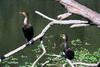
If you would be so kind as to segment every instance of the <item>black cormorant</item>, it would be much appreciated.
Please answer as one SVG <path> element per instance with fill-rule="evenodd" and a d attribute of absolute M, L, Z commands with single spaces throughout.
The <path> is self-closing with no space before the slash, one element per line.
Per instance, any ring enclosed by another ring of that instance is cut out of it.
<path fill-rule="evenodd" d="M 63 37 L 64 43 L 64 50 L 65 58 L 68 58 L 70 60 L 74 59 L 74 51 L 69 47 L 68 42 L 68 38 L 67 34 L 61 34 L 62 39 Z"/>
<path fill-rule="evenodd" d="M 19 12 L 19 14 L 23 15 L 25 17 L 24 20 L 23 27 L 22 28 L 24 35 L 27 40 L 28 41 L 29 41 L 33 38 L 34 34 L 34 31 L 32 26 L 29 22 L 29 16 L 27 12 Z"/>

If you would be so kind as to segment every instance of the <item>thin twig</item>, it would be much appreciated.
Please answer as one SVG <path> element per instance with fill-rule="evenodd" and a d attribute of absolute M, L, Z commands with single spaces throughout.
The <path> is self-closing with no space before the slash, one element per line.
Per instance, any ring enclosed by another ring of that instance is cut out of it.
<path fill-rule="evenodd" d="M 36 11 L 34 12 L 46 19 L 52 21 L 56 21 L 56 20 L 47 16 L 43 14 L 38 11 Z"/>
<path fill-rule="evenodd" d="M 39 59 L 43 57 L 43 56 L 46 52 L 46 50 L 43 44 L 43 41 L 41 41 L 41 44 L 40 44 L 42 48 L 43 52 L 34 62 L 31 67 L 34 67 L 35 65 L 39 60 Z"/>
<path fill-rule="evenodd" d="M 79 65 L 90 66 L 95 67 L 99 64 L 92 63 L 92 64 L 89 63 L 77 62 L 72 63 L 75 65 Z"/>
<path fill-rule="evenodd" d="M 81 27 L 91 26 L 89 25 L 91 24 L 74 24 L 70 26 L 70 28 Z"/>
<path fill-rule="evenodd" d="M 65 66 L 66 64 L 66 63 L 61 66 L 63 67 L 67 67 Z"/>
<path fill-rule="evenodd" d="M 71 67 L 75 67 L 74 64 L 70 61 L 72 60 L 66 59 L 67 63 L 68 62 Z"/>
<path fill-rule="evenodd" d="M 61 55 L 53 54 L 47 54 L 45 55 L 56 57 L 61 57 Z"/>
<path fill-rule="evenodd" d="M 48 60 L 44 62 L 41 66 L 42 67 L 44 67 L 47 63 L 51 62 Z"/>

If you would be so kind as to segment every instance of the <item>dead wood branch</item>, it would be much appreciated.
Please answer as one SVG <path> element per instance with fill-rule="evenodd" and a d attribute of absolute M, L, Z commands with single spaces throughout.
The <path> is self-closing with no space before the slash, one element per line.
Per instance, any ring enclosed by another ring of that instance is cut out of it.
<path fill-rule="evenodd" d="M 90 20 L 95 24 L 98 26 L 100 26 L 100 14 L 95 11 L 94 11 L 87 7 L 81 4 L 74 0 L 56 0 L 60 2 L 59 3 L 63 5 L 65 8 L 66 10 L 67 8 L 68 12 L 69 13 L 66 13 L 58 15 L 58 18 L 64 19 L 64 18 L 68 17 L 68 14 L 69 16 L 73 14 L 69 14 L 70 13 L 72 13 L 80 15 Z"/>

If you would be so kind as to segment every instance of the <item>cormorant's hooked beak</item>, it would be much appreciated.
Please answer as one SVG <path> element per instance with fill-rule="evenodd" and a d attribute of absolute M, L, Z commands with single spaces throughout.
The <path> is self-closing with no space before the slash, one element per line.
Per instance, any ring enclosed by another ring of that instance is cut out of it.
<path fill-rule="evenodd" d="M 24 12 L 19 12 L 19 14 L 24 14 Z"/>
<path fill-rule="evenodd" d="M 60 37 L 64 39 L 65 39 L 65 34 L 60 34 Z"/>
<path fill-rule="evenodd" d="M 26 16 L 26 12 L 19 12 L 19 14 Z"/>
<path fill-rule="evenodd" d="M 68 41 L 68 37 L 67 34 L 60 34 L 60 37 L 65 40 Z"/>

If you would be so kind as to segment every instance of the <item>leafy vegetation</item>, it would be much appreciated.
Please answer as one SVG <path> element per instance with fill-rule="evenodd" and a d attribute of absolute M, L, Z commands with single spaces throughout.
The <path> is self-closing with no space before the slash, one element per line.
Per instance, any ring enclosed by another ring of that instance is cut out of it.
<path fill-rule="evenodd" d="M 96 62 L 100 61 L 100 48 L 98 49 L 94 52 L 89 52 L 89 50 L 85 48 L 83 48 L 81 47 L 79 51 L 76 47 L 75 52 L 75 59 L 71 61 L 75 62 L 79 62 L 92 63 L 98 63 Z M 24 61 L 22 65 L 21 63 L 20 65 L 19 60 L 21 60 L 15 57 L 11 56 L 9 59 L 4 61 L 0 63 L 0 67 L 31 67 L 32 63 L 33 62 L 25 61 Z M 45 59 L 48 61 L 49 61 L 46 65 L 45 67 L 60 67 L 64 64 L 68 65 L 66 66 L 69 67 L 70 67 L 66 60 L 62 55 L 62 52 L 61 52 L 58 54 L 62 56 L 60 57 L 48 56 L 47 55 Z M 78 39 L 71 41 L 71 42 L 73 46 L 82 45 L 82 41 L 79 39 Z M 31 51 L 36 52 L 36 53 L 37 58 L 40 54 L 37 54 L 41 52 L 41 50 L 40 46 L 36 49 L 35 49 Z M 28 59 L 29 57 L 23 55 L 19 56 L 23 59 Z M 43 62 L 39 63 L 41 62 L 38 63 L 34 66 L 37 67 L 41 67 L 39 66 L 45 62 Z M 83 43 L 87 45 L 87 44 L 91 45 L 88 43 Z M 79 67 L 85 67 L 81 65 L 80 65 Z"/>

